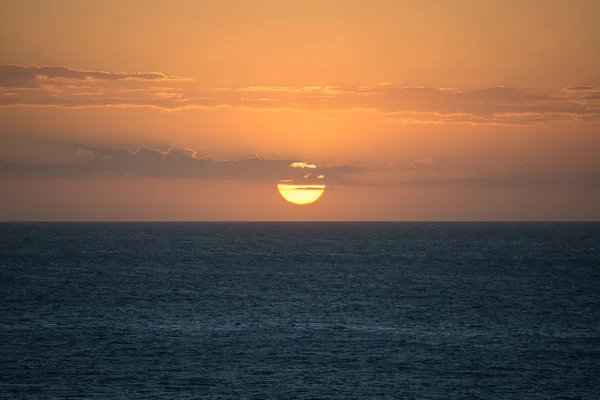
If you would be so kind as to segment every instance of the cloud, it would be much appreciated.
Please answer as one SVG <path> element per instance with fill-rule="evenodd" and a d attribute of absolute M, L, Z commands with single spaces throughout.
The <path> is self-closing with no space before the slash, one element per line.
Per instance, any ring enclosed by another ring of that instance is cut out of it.
<path fill-rule="evenodd" d="M 100 71 L 80 70 L 76 70 L 61 66 L 42 66 L 0 65 L 0 87 L 15 88 L 35 88 L 39 87 L 43 84 L 54 83 L 53 79 L 58 78 L 73 80 L 86 80 L 91 79 L 105 81 L 125 80 L 130 79 L 146 81 L 161 80 L 171 79 L 176 80 L 183 79 L 179 77 L 169 76 L 157 72 L 141 73 L 112 73 Z"/>
<path fill-rule="evenodd" d="M 346 166 L 333 166 L 320 168 L 296 159 L 271 159 L 263 157 L 254 157 L 235 160 L 217 160 L 207 157 L 198 157 L 196 151 L 191 149 L 171 149 L 165 152 L 144 148 L 140 148 L 134 151 L 122 148 L 86 147 L 79 150 L 90 158 L 84 162 L 74 163 L 50 164 L 15 163 L 0 160 L 0 176 L 17 177 L 61 177 L 65 178 L 111 176 L 129 176 L 225 180 L 276 182 L 280 180 L 306 184 L 317 183 L 344 183 L 345 175 L 361 172 L 361 168 Z M 310 166 L 311 173 L 307 175 L 306 170 L 296 167 L 301 164 Z M 318 178 L 323 175 L 326 179 Z"/>
<path fill-rule="evenodd" d="M 313 169 L 316 168 L 316 165 L 310 164 L 308 164 L 304 162 L 295 162 L 291 164 L 290 163 L 290 167 L 295 168 L 299 168 L 303 169 L 305 168 L 309 168 Z"/>
<path fill-rule="evenodd" d="M 467 90 L 452 88 L 417 86 L 397 86 L 390 84 L 288 87 L 258 86 L 239 88 L 200 88 L 191 80 L 158 73 L 116 73 L 76 70 L 65 67 L 47 67 L 3 65 L 0 71 L 0 106 L 55 107 L 73 108 L 96 107 L 149 107 L 164 111 L 195 109 L 235 108 L 250 111 L 289 111 L 325 113 L 324 117 L 330 117 L 331 113 L 358 112 L 378 114 L 390 121 L 405 124 L 451 124 L 528 126 L 564 121 L 600 121 L 600 86 L 569 86 L 557 92 L 539 93 L 500 86 Z"/>
<path fill-rule="evenodd" d="M 295 158 L 267 158 L 258 156 L 233 160 L 218 160 L 208 157 L 200 157 L 195 150 L 174 148 L 167 151 L 161 151 L 145 148 L 131 149 L 104 147 L 85 147 L 78 150 L 88 158 L 83 162 L 44 164 L 0 161 L 0 178 L 52 178 L 143 177 L 181 179 L 222 180 L 248 182 L 283 183 L 294 185 L 346 185 L 375 186 L 388 188 L 421 187 L 494 188 L 504 190 L 513 190 L 570 191 L 595 196 L 600 196 L 600 173 L 576 174 L 527 174 L 503 176 L 488 176 L 457 178 L 399 180 L 388 175 L 373 175 L 387 170 L 373 165 L 369 168 L 352 165 L 325 166 L 312 168 L 302 168 L 297 165 L 315 165 Z M 406 170 L 436 168 L 440 165 L 433 158 L 421 158 L 412 161 L 395 163 L 394 167 Z"/>

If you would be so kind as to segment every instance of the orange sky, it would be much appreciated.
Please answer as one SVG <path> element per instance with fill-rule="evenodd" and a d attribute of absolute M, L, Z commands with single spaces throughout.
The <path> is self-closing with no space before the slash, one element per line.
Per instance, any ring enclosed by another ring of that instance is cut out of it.
<path fill-rule="evenodd" d="M 0 202 L 1 220 L 600 220 L 600 58 L 600 2 L 594 0 L 418 1 L 388 0 L 292 0 L 104 1 L 100 2 L 9 0 L 0 2 Z M 315 163 L 327 178 L 325 195 L 312 205 L 298 206 L 285 202 L 276 190 L 277 179 L 287 179 L 287 161 Z"/>

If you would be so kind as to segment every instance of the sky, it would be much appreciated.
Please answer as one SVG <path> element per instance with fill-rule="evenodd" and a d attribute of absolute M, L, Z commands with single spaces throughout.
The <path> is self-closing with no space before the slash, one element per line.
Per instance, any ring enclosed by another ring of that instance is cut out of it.
<path fill-rule="evenodd" d="M 72 0 L 0 0 L 0 220 L 63 220 L 106 221 L 135 220 L 262 220 L 266 221 L 361 220 L 439 221 L 600 220 L 600 3 L 596 0 L 285 0 L 107 0 L 95 2 Z M 287 202 L 277 190 L 281 181 L 301 185 L 325 185 L 324 193 L 313 204 L 299 205 Z"/>

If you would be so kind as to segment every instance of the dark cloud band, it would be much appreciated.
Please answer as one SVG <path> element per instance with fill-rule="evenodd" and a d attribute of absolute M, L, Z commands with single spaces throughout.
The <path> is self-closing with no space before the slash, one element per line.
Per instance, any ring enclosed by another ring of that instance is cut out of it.
<path fill-rule="evenodd" d="M 237 160 L 219 160 L 197 157 L 196 152 L 190 149 L 172 149 L 166 152 L 143 148 L 134 151 L 120 148 L 87 147 L 79 150 L 89 155 L 89 160 L 78 163 L 43 164 L 15 163 L 0 161 L 0 175 L 12 177 L 67 177 L 133 176 L 219 180 L 254 181 L 276 182 L 282 180 L 305 184 L 342 182 L 345 175 L 355 174 L 362 170 L 352 166 L 317 167 L 311 169 L 311 175 L 301 168 L 291 167 L 295 163 L 301 163 L 300 159 L 272 159 L 260 157 L 254 157 Z"/>

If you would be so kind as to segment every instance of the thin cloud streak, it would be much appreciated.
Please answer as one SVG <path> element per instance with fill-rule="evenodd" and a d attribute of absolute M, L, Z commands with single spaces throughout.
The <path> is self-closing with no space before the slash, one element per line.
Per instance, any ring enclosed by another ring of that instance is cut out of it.
<path fill-rule="evenodd" d="M 525 189 L 550 189 L 560 191 L 574 191 L 600 194 L 600 174 L 594 173 L 588 174 L 527 174 L 504 176 L 489 176 L 466 178 L 444 179 L 431 179 L 409 180 L 401 182 L 398 185 L 407 186 L 464 186 L 496 188 Z"/>
<path fill-rule="evenodd" d="M 170 76 L 157 72 L 112 73 L 103 71 L 77 70 L 62 66 L 40 66 L 0 65 L 0 87 L 17 88 L 36 88 L 45 85 L 57 83 L 54 79 L 77 80 L 82 81 L 89 80 L 111 81 L 122 80 L 138 80 L 142 81 L 165 80 L 182 80 L 183 78 L 174 76 Z"/>

